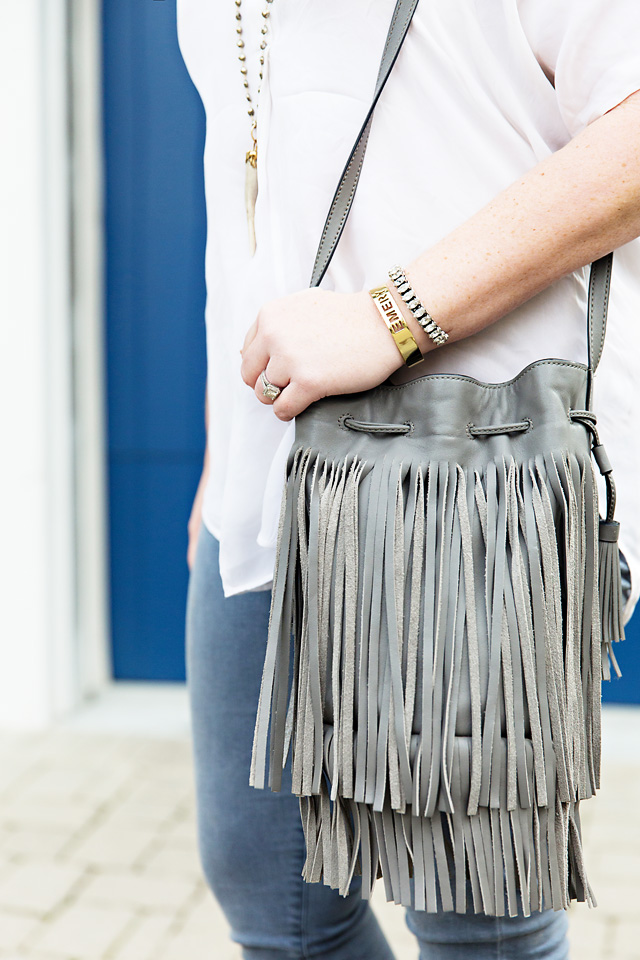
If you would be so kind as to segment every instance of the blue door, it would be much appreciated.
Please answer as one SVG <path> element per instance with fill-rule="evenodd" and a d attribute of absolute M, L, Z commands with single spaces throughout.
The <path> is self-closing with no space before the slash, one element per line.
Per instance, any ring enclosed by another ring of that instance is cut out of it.
<path fill-rule="evenodd" d="M 115 678 L 184 680 L 184 610 L 187 581 L 186 524 L 202 461 L 205 348 L 203 319 L 205 215 L 202 173 L 204 118 L 201 104 L 181 58 L 176 39 L 175 0 L 104 0 L 104 100 L 106 163 L 107 333 L 113 659 Z M 602 686 L 605 701 L 640 702 L 640 611 L 627 629 L 627 641 L 615 648 L 624 676 Z"/>
<path fill-rule="evenodd" d="M 189 78 L 177 45 L 175 0 L 103 0 L 104 126 L 106 161 L 106 276 L 108 427 L 113 668 L 116 679 L 184 680 L 184 612 L 188 573 L 185 560 L 187 519 L 202 463 L 204 440 L 203 416 L 205 379 L 204 280 L 205 213 L 202 170 L 204 118 L 201 102 Z"/>

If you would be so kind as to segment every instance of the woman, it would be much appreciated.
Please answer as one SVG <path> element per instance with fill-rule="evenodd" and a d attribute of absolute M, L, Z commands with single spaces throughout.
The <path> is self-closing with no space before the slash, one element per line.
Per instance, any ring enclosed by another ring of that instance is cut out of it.
<path fill-rule="evenodd" d="M 348 898 L 299 877 L 305 852 L 297 800 L 284 782 L 281 794 L 253 790 L 247 785 L 252 737 L 266 638 L 280 497 L 294 417 L 322 396 L 364 390 L 398 374 L 404 363 L 367 290 L 384 282 L 392 264 L 402 263 L 422 303 L 449 337 L 440 349 L 397 300 L 424 358 L 417 372 L 460 372 L 487 381 L 504 382 L 533 360 L 553 356 L 584 361 L 586 355 L 584 265 L 617 249 L 609 332 L 597 383 L 596 410 L 617 474 L 622 549 L 632 573 L 625 614 L 630 616 L 640 589 L 640 556 L 633 482 L 640 463 L 630 426 L 640 411 L 635 370 L 640 296 L 640 60 L 637 44 L 640 10 L 633 0 L 421 0 L 403 47 L 378 105 L 353 209 L 321 289 L 307 287 L 327 208 L 369 103 L 393 6 L 392 0 L 218 0 L 179 0 L 179 32 L 182 52 L 208 112 L 205 169 L 209 229 L 207 249 L 208 441 L 204 470 L 189 525 L 191 575 L 187 624 L 187 666 L 192 708 L 201 859 L 206 876 L 247 959 L 312 957 L 379 960 L 393 956 L 355 882 Z M 422 958 L 567 957 L 566 914 L 549 910 L 508 918 L 408 910 L 407 922 L 419 941 Z"/>

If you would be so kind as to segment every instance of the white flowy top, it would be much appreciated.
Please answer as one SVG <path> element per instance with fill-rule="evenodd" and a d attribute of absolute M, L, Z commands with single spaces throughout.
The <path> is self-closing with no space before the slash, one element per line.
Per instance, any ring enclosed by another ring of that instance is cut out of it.
<path fill-rule="evenodd" d="M 381 55 L 395 0 L 272 0 L 262 87 L 257 101 L 259 190 L 256 208 L 257 251 L 250 257 L 244 201 L 245 154 L 250 145 L 250 125 L 238 57 L 234 0 L 178 0 L 178 30 L 182 53 L 206 109 L 207 131 L 204 161 L 208 228 L 206 258 L 210 476 L 204 499 L 203 522 L 220 541 L 220 566 L 225 596 L 271 585 L 277 526 L 287 453 L 294 437 L 294 424 L 280 422 L 240 379 L 240 346 L 262 303 L 308 287 L 319 238 L 343 167 L 371 102 Z M 640 87 L 640 3 L 636 0 L 421 0 L 397 61 L 376 108 L 362 172 L 351 213 L 321 287 L 346 292 L 361 291 L 383 282 L 392 263 L 406 264 L 476 212 L 504 188 Z M 640 239 L 615 253 L 609 329 L 595 388 L 595 407 L 619 491 L 620 542 L 632 572 L 629 616 L 640 589 Z M 430 353 L 423 372 L 457 372 L 490 382 L 506 381 L 535 359 L 550 357 L 586 362 L 586 270 L 566 277 L 482 332 Z M 262 0 L 242 0 L 242 14 L 250 91 L 256 101 Z"/>

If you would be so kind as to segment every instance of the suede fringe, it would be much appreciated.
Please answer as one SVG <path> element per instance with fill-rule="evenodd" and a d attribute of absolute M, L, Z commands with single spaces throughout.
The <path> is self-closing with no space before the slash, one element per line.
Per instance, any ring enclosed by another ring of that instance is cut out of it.
<path fill-rule="evenodd" d="M 490 462 L 481 474 L 452 463 L 363 462 L 354 456 L 328 463 L 316 450 L 296 448 L 290 455 L 281 515 L 269 637 L 255 731 L 250 783 L 279 791 L 284 762 L 292 750 L 292 790 L 299 798 L 307 848 L 304 879 L 327 884 L 346 895 L 354 874 L 363 875 L 362 895 L 369 898 L 376 878 L 382 875 L 388 899 L 420 909 L 465 911 L 468 879 L 476 912 L 497 916 L 516 913 L 520 897 L 525 914 L 548 907 L 563 909 L 574 899 L 595 903 L 584 869 L 578 805 L 600 787 L 600 678 L 607 675 L 612 642 L 622 631 L 617 543 L 598 526 L 597 491 L 591 462 L 566 453 L 547 454 L 521 464 L 506 458 Z M 449 872 L 447 849 L 453 852 L 455 871 Z"/>

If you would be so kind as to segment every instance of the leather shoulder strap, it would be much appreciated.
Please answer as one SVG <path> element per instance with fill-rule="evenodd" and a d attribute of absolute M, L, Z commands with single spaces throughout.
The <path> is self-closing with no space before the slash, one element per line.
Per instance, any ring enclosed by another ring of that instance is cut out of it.
<path fill-rule="evenodd" d="M 344 169 L 327 217 L 314 264 L 310 286 L 318 286 L 323 278 L 341 235 L 356 191 L 370 130 L 374 109 L 398 55 L 419 0 L 397 0 L 384 48 L 376 84 L 373 100 Z"/>
<path fill-rule="evenodd" d="M 593 263 L 591 267 L 588 297 L 589 366 L 590 370 L 595 373 L 601 358 L 605 338 L 613 258 L 613 253 L 610 253 Z"/>
<path fill-rule="evenodd" d="M 343 230 L 353 201 L 363 163 L 375 107 L 400 50 L 419 0 L 397 0 L 384 48 L 373 99 L 343 171 L 326 219 L 313 268 L 310 286 L 318 286 L 325 274 Z M 601 357 L 605 337 L 613 257 L 610 253 L 591 264 L 588 301 L 588 357 L 589 377 L 587 409 L 591 408 L 592 390 L 592 381 Z"/>
<path fill-rule="evenodd" d="M 606 331 L 611 276 L 613 261 L 613 253 L 609 253 L 591 265 L 588 295 L 588 372 L 586 409 L 591 411 L 593 398 L 593 379 L 602 355 Z"/>

